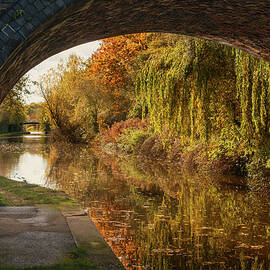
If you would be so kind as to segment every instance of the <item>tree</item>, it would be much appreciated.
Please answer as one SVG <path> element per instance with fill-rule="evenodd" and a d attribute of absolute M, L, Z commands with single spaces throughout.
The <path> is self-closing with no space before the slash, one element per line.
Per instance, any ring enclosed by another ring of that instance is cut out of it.
<path fill-rule="evenodd" d="M 1 130 L 7 132 L 8 130 L 8 126 L 13 126 L 13 129 L 17 131 L 17 130 L 21 130 L 21 125 L 24 121 L 26 116 L 25 105 L 25 103 L 24 105 L 26 95 L 30 94 L 29 88 L 29 84 L 30 82 L 28 77 L 22 77 L 9 93 L 0 106 L 0 120 Z"/>
<path fill-rule="evenodd" d="M 54 132 L 65 137 L 70 141 L 75 142 L 86 139 L 92 138 L 98 131 L 98 124 L 97 122 L 98 114 L 102 105 L 102 97 L 103 95 L 100 86 L 97 90 L 95 82 L 86 75 L 86 65 L 78 56 L 71 55 L 66 63 L 58 65 L 57 69 L 53 69 L 43 77 L 40 85 L 40 89 L 45 101 L 45 106 L 46 112 L 43 117 L 45 119 L 47 114 Z"/>
<path fill-rule="evenodd" d="M 119 121 L 124 119 L 130 107 L 130 101 L 134 93 L 134 89 L 130 75 L 131 75 L 133 68 L 133 63 L 138 53 L 146 49 L 146 34 L 136 34 L 114 37 L 103 40 L 101 46 L 95 54 L 91 58 L 89 62 L 88 74 L 90 78 L 100 85 L 102 85 L 102 93 L 106 96 L 107 106 L 109 113 L 105 117 L 104 121 L 111 125 L 115 121 Z"/>
<path fill-rule="evenodd" d="M 25 120 L 30 121 L 34 121 L 38 122 L 40 121 L 42 108 L 43 107 L 42 103 L 32 103 L 28 105 L 26 105 L 26 111 L 27 119 Z"/>

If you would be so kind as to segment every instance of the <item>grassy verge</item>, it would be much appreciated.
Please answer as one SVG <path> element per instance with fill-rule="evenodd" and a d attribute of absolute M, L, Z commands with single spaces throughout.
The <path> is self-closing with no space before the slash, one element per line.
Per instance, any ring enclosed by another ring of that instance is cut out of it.
<path fill-rule="evenodd" d="M 65 193 L 38 186 L 12 180 L 0 176 L 0 206 L 12 206 L 27 205 L 44 204 L 48 204 L 58 206 L 71 205 L 75 205 L 77 204 L 69 197 Z"/>
<path fill-rule="evenodd" d="M 0 206 L 7 206 L 11 204 L 9 202 L 6 198 L 6 197 L 1 194 L 0 195 Z"/>
<path fill-rule="evenodd" d="M 47 266 L 28 267 L 24 268 L 4 267 L 0 266 L 0 270 L 18 270 L 16 269 L 25 270 L 97 270 L 99 269 L 90 262 L 89 261 L 88 256 L 89 258 L 89 253 L 87 249 L 83 248 L 76 248 L 71 251 L 63 261 L 53 265 Z"/>
<path fill-rule="evenodd" d="M 27 132 L 11 132 L 9 133 L 4 133 L 0 134 L 0 137 L 5 137 L 16 136 L 26 134 L 30 134 Z"/>

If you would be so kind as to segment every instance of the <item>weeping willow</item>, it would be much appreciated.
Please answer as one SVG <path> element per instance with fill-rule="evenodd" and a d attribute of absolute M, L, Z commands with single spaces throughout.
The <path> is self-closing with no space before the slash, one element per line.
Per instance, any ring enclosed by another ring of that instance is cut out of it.
<path fill-rule="evenodd" d="M 183 144 L 189 145 L 195 142 L 202 141 L 208 143 L 225 135 L 229 141 L 233 137 L 238 136 L 240 141 L 244 141 L 243 148 L 248 145 L 253 147 L 264 141 L 269 133 L 270 78 L 270 65 L 241 51 L 207 41 L 178 36 L 174 41 L 162 46 L 157 49 L 152 47 L 149 42 L 148 57 L 141 62 L 140 70 L 136 77 L 136 94 L 142 105 L 143 116 L 148 115 L 155 132 L 167 138 L 176 136 L 180 138 Z"/>
<path fill-rule="evenodd" d="M 270 99 L 269 100 L 270 94 L 270 68 L 269 64 L 253 57 L 250 55 L 238 50 L 235 50 L 235 71 L 237 80 L 236 83 L 237 94 L 240 98 L 241 110 L 241 130 L 244 136 L 252 138 L 256 136 L 257 140 L 262 139 L 269 133 L 269 111 L 268 111 Z"/>
<path fill-rule="evenodd" d="M 146 61 L 137 77 L 137 96 L 142 101 L 143 111 L 148 112 L 152 123 L 156 132 L 170 136 L 181 136 L 185 142 L 187 140 L 201 139 L 208 140 L 212 130 L 215 125 L 212 122 L 214 114 L 218 109 L 216 105 L 211 103 L 215 98 L 218 87 L 223 84 L 225 80 L 229 81 L 232 76 L 231 72 L 227 71 L 231 66 L 232 58 L 232 53 L 230 49 L 218 46 L 211 43 L 183 37 L 172 45 L 164 48 L 157 54 L 151 54 L 150 58 Z M 229 74 L 229 78 L 226 78 L 225 74 Z M 213 58 L 218 59 L 212 62 Z"/>

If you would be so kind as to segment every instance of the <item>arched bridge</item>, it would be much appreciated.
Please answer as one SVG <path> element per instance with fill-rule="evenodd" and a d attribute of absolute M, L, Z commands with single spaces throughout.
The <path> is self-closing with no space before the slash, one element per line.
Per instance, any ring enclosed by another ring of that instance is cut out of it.
<path fill-rule="evenodd" d="M 27 126 L 28 128 L 30 127 L 34 128 L 36 130 L 40 130 L 40 122 L 34 121 L 30 121 L 22 123 L 23 129 L 26 130 L 27 130 Z"/>
<path fill-rule="evenodd" d="M 116 35 L 141 32 L 168 32 L 200 37 L 227 44 L 247 51 L 270 62 L 270 0 L 144 0 L 16 0 L 0 0 L 0 103 L 8 92 L 21 76 L 43 60 L 59 52 L 74 46 L 91 41 Z"/>
<path fill-rule="evenodd" d="M 36 121 L 31 121 L 29 122 L 24 122 L 23 125 L 38 125 L 41 123 Z"/>

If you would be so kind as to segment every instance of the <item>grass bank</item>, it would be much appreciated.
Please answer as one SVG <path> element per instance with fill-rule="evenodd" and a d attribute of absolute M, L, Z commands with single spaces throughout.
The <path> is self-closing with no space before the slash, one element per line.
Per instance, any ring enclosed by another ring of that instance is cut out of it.
<path fill-rule="evenodd" d="M 87 249 L 83 248 L 74 248 L 66 257 L 64 260 L 56 264 L 48 266 L 43 266 L 29 267 L 23 268 L 5 267 L 1 267 L 0 265 L 0 270 L 18 270 L 16 269 L 25 270 L 96 270 L 100 269 L 95 266 L 90 262 L 89 261 L 88 256 L 89 258 L 89 253 Z"/>
<path fill-rule="evenodd" d="M 76 205 L 76 202 L 74 201 L 68 196 L 64 192 L 52 190 L 47 188 L 41 187 L 37 185 L 29 184 L 8 179 L 0 176 L 0 206 L 23 206 L 39 204 L 48 204 L 53 205 L 57 207 L 67 205 Z"/>
<path fill-rule="evenodd" d="M 4 133 L 0 134 L 0 137 L 5 137 L 16 136 L 26 134 L 30 134 L 30 132 L 11 132 L 9 133 Z"/>

